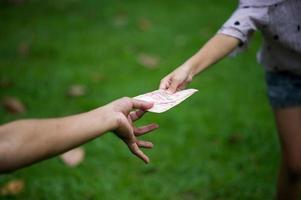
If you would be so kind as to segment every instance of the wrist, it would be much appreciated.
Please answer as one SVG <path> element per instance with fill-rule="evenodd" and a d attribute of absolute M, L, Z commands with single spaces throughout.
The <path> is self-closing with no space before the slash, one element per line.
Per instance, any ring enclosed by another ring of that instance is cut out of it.
<path fill-rule="evenodd" d="M 197 75 L 204 70 L 210 65 L 210 63 L 207 59 L 199 60 L 195 61 L 195 59 L 190 59 L 192 60 L 188 60 L 187 63 L 184 64 L 187 65 L 189 70 L 189 74 L 192 78 Z"/>
<path fill-rule="evenodd" d="M 88 113 L 87 118 L 88 118 L 93 122 L 89 124 L 93 127 L 93 131 L 100 135 L 102 135 L 107 132 L 114 130 L 118 125 L 118 118 L 114 112 L 110 111 L 111 110 L 106 107 L 108 106 L 103 106 L 89 112 Z"/>
<path fill-rule="evenodd" d="M 182 68 L 188 76 L 189 77 L 192 79 L 197 73 L 196 70 L 196 65 L 188 60 L 188 61 L 185 62 L 182 66 Z"/>

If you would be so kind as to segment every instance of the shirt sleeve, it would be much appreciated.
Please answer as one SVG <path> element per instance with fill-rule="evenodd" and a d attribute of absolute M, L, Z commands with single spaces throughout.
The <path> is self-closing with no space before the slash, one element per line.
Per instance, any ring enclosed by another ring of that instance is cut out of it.
<path fill-rule="evenodd" d="M 258 10 L 260 10 L 260 8 L 256 7 L 247 7 L 239 5 L 239 6 L 229 19 L 225 22 L 218 32 L 219 33 L 234 37 L 240 40 L 242 44 L 248 43 L 249 39 L 250 39 L 253 32 L 256 31 L 256 24 L 255 22 L 258 17 Z"/>
<path fill-rule="evenodd" d="M 263 24 L 267 23 L 268 18 L 267 11 L 267 6 L 245 6 L 240 4 L 233 14 L 232 15 L 223 25 L 218 32 L 220 34 L 224 34 L 238 39 L 240 42 L 239 46 L 230 54 L 230 56 L 234 56 L 239 53 L 244 51 L 247 47 L 252 35 L 257 29 L 258 26 L 262 26 Z"/>

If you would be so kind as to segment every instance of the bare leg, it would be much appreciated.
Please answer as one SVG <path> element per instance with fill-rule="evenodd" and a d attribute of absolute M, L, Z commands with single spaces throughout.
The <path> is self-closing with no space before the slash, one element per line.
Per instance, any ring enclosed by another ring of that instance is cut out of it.
<path fill-rule="evenodd" d="M 274 111 L 279 137 L 281 142 L 282 158 L 278 179 L 277 192 L 277 199 L 282 200 L 293 200 L 299 198 L 301 177 L 301 107 L 292 107 L 294 108 L 277 109 Z"/>

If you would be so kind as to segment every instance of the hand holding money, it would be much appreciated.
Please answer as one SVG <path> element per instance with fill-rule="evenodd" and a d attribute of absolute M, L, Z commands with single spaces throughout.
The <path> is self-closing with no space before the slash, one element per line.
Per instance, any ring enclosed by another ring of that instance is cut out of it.
<path fill-rule="evenodd" d="M 163 78 L 160 83 L 160 89 L 166 90 L 171 93 L 176 93 L 174 92 L 182 90 L 192 81 L 193 75 L 194 75 L 190 65 L 186 64 L 184 64 L 182 65 Z"/>
<path fill-rule="evenodd" d="M 158 125 L 153 123 L 140 127 L 135 127 L 134 122 L 139 119 L 145 114 L 146 110 L 151 108 L 153 105 L 153 103 L 137 100 L 126 97 L 124 97 L 109 104 L 104 107 L 105 112 L 116 118 L 117 124 L 113 127 L 113 131 L 118 137 L 124 141 L 129 148 L 132 153 L 141 159 L 146 163 L 149 163 L 149 158 L 142 152 L 140 148 L 152 148 L 153 144 L 148 141 L 138 140 L 137 137 L 145 134 L 159 127 Z M 134 112 L 133 109 L 137 109 Z"/>

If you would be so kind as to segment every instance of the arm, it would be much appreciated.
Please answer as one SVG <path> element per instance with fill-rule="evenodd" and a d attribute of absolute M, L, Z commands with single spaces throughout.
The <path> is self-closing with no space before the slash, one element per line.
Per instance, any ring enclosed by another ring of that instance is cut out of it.
<path fill-rule="evenodd" d="M 172 93 L 178 90 L 185 88 L 188 83 L 192 81 L 193 77 L 195 76 L 220 60 L 230 53 L 238 46 L 240 41 L 233 37 L 222 34 L 218 34 L 213 37 L 194 55 L 183 64 L 165 77 L 161 81 L 160 85 L 160 89 L 166 89 Z"/>
<path fill-rule="evenodd" d="M 22 120 L 13 122 L 0 126 L 0 172 L 13 170 L 59 154 L 71 149 L 97 137 L 102 136 L 105 132 L 114 131 L 128 146 L 131 151 L 146 162 L 149 161 L 148 157 L 138 148 L 141 147 L 151 148 L 153 143 L 137 140 L 135 136 L 138 136 L 157 128 L 157 124 L 152 124 L 139 128 L 134 127 L 133 122 L 141 117 L 148 108 L 152 107 L 152 104 L 127 98 L 123 98 L 89 112 L 62 118 L 38 120 Z M 134 108 L 139 110 L 131 112 Z"/>

